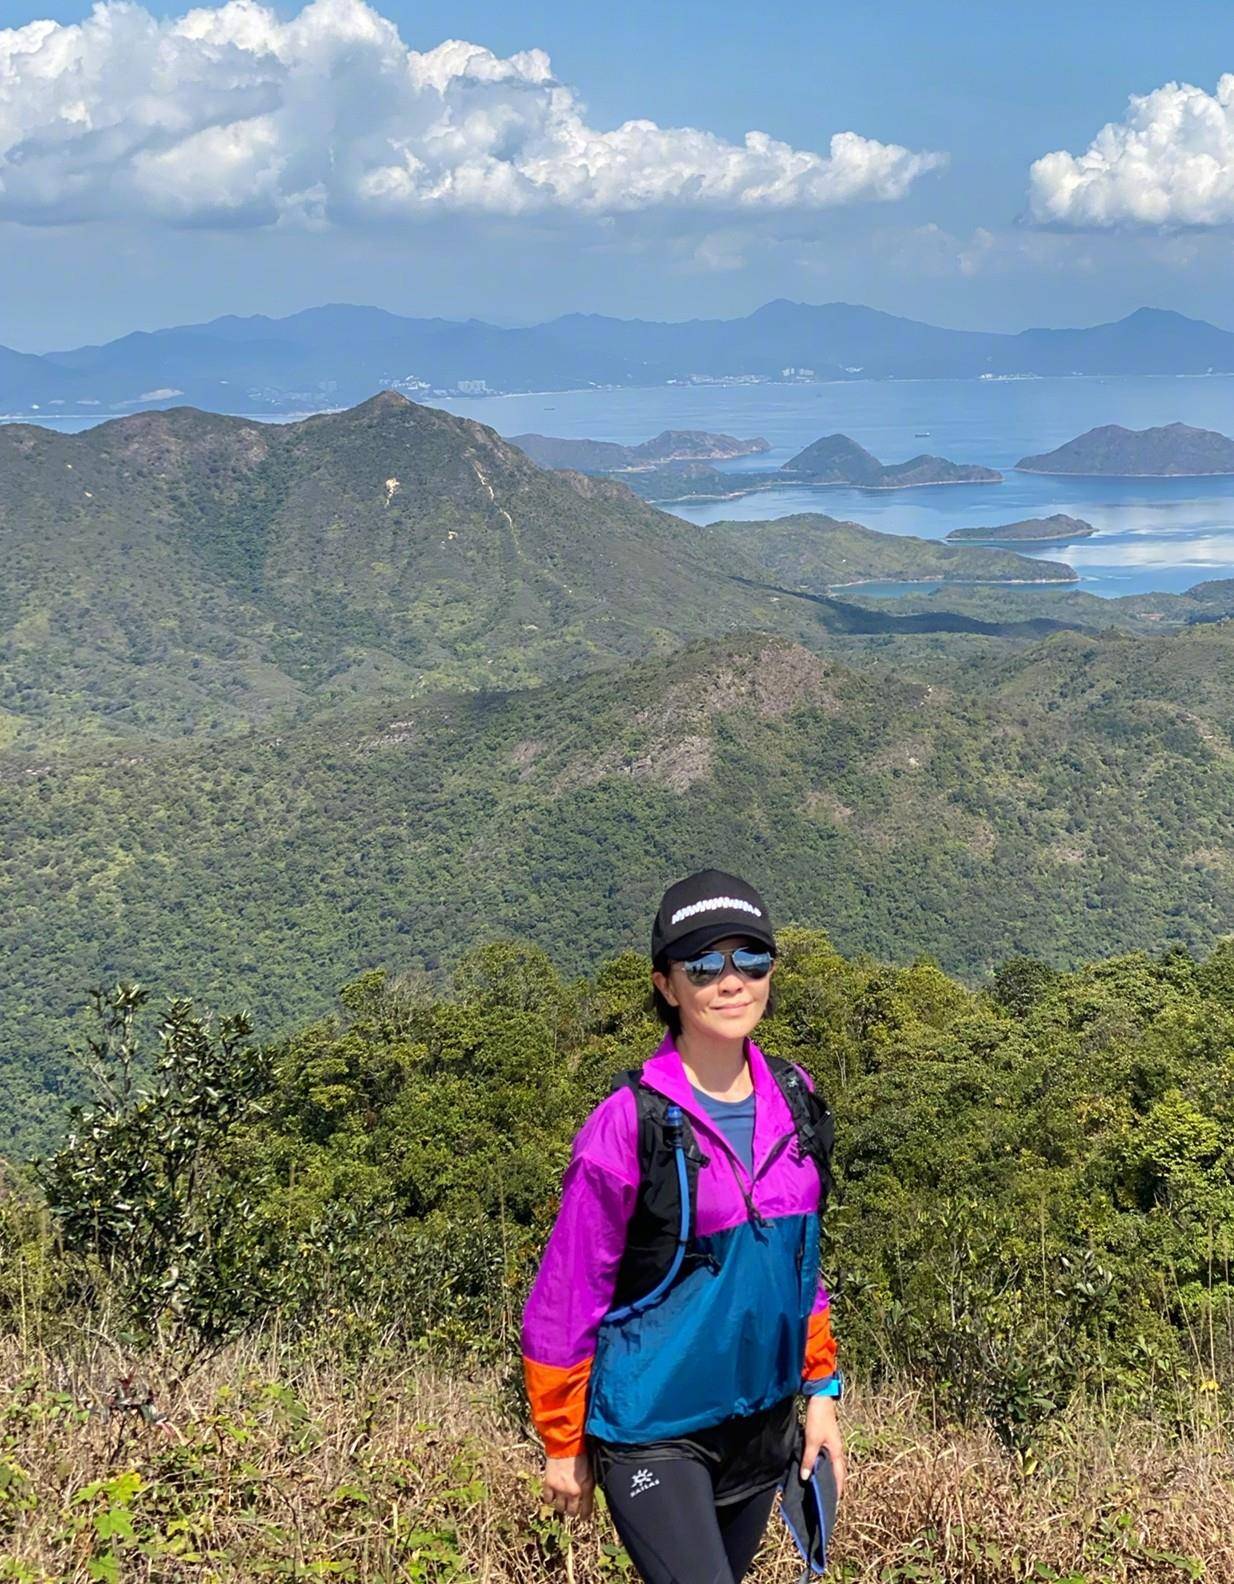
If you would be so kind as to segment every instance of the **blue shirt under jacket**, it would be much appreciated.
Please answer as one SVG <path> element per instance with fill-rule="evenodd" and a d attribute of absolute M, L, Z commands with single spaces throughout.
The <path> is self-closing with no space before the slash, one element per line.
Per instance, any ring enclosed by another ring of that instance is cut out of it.
<path fill-rule="evenodd" d="M 700 1105 L 725 1138 L 739 1159 L 752 1175 L 753 1169 L 753 1145 L 755 1118 L 755 1096 L 753 1092 L 743 1100 L 731 1101 L 719 1099 L 691 1086 Z"/>

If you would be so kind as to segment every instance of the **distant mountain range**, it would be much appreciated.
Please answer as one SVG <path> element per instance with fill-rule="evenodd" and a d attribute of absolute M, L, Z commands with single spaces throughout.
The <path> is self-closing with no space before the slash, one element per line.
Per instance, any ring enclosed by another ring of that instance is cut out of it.
<path fill-rule="evenodd" d="M 810 305 L 779 300 L 739 319 L 655 322 L 576 314 L 527 328 L 503 328 L 475 320 L 418 319 L 365 307 L 332 304 L 281 318 L 228 316 L 201 324 L 131 334 L 108 343 L 34 356 L 0 348 L 0 412 L 23 414 L 46 410 L 111 413 L 187 402 L 214 411 L 276 414 L 350 405 L 382 387 L 416 396 L 740 380 L 893 379 L 933 377 L 1002 378 L 1081 374 L 1197 374 L 1234 371 L 1234 334 L 1173 312 L 1144 308 L 1115 323 L 1080 329 L 1032 329 L 1015 334 L 944 329 L 849 303 Z"/>

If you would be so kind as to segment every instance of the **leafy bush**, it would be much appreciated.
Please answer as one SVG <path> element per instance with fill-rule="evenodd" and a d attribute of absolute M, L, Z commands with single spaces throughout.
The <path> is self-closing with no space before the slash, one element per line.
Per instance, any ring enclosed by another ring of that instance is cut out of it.
<path fill-rule="evenodd" d="M 1004 966 L 987 992 L 966 989 L 925 958 L 903 969 L 840 955 L 822 932 L 784 930 L 775 1010 L 759 1042 L 809 1069 L 837 1114 L 840 1189 L 826 1218 L 824 1256 L 847 1371 L 856 1378 L 916 1381 L 945 1417 L 987 1423 L 1021 1460 L 1069 1403 L 1094 1395 L 1175 1423 L 1202 1392 L 1234 1391 L 1234 1055 L 1224 947 L 1207 961 L 1134 953 L 1062 974 L 1025 962 Z M 61 1306 L 82 1305 L 133 1339 L 155 1338 L 189 1361 L 262 1322 L 281 1318 L 350 1357 L 389 1347 L 504 1364 L 515 1352 L 519 1312 L 549 1225 L 573 1133 L 618 1070 L 642 1060 L 660 1035 L 647 1010 L 646 962 L 632 954 L 609 960 L 590 981 L 562 980 L 548 955 L 522 942 L 492 942 L 461 960 L 448 996 L 371 970 L 342 989 L 340 1012 L 275 1045 L 257 1047 L 243 1017 L 209 1022 L 181 1000 L 169 1004 L 149 1069 L 136 1037 L 149 997 L 130 984 L 94 998 L 99 1031 L 89 1046 L 95 1098 L 38 1173 L 61 1257 L 51 1257 L 35 1204 L 0 1202 L 0 1303 L 10 1320 L 39 1292 Z"/>
<path fill-rule="evenodd" d="M 90 1303 L 104 1291 L 119 1304 L 121 1320 L 144 1340 L 156 1338 L 213 1347 L 230 1340 L 265 1314 L 277 1293 L 255 1180 L 229 1171 L 231 1139 L 258 1115 L 269 1080 L 265 1054 L 248 1040 L 252 1028 L 243 1016 L 221 1018 L 217 1031 L 184 1000 L 170 1001 L 158 1032 L 159 1048 L 148 1082 L 140 1077 L 136 1019 L 150 995 L 136 984 L 122 984 L 93 996 L 100 1032 L 89 1043 L 94 1103 L 75 1113 L 64 1145 L 37 1170 L 81 1302 Z"/>

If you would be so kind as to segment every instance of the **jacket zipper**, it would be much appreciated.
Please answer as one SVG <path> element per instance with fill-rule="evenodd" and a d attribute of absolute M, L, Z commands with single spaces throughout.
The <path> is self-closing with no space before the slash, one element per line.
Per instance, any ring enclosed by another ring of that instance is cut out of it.
<path fill-rule="evenodd" d="M 791 1139 L 791 1135 L 782 1135 L 777 1141 L 752 1179 L 752 1187 L 784 1151 Z M 765 1227 L 767 1223 L 753 1203 L 752 1191 L 748 1191 L 738 1177 L 738 1186 L 741 1191 L 749 1212 L 749 1219 L 758 1227 Z"/>
<path fill-rule="evenodd" d="M 794 1137 L 793 1133 L 781 1135 L 759 1169 L 756 1177 L 763 1175 L 785 1150 Z"/>
<path fill-rule="evenodd" d="M 735 1152 L 729 1149 L 730 1166 L 736 1183 L 748 1211 L 748 1220 L 759 1229 L 765 1227 L 768 1223 L 754 1203 L 752 1191 L 754 1185 L 786 1148 L 793 1135 L 785 1134 L 779 1138 L 756 1173 L 751 1179 L 751 1188 L 747 1189 L 738 1171 L 738 1164 Z"/>
<path fill-rule="evenodd" d="M 752 1195 L 753 1185 L 779 1157 L 795 1136 L 794 1130 L 780 1136 L 757 1172 L 751 1179 L 751 1188 L 747 1189 L 741 1175 L 741 1167 L 735 1152 L 720 1130 L 713 1125 L 710 1118 L 701 1119 L 688 1112 L 695 1130 L 701 1125 L 718 1140 L 726 1152 L 734 1179 L 748 1212 L 748 1220 L 758 1228 L 764 1228 L 768 1223 L 755 1206 Z"/>
<path fill-rule="evenodd" d="M 752 1192 L 746 1188 L 737 1172 L 735 1160 L 731 1162 L 734 1178 L 748 1210 L 748 1220 L 754 1225 L 759 1228 L 765 1227 L 767 1223 L 753 1202 Z"/>

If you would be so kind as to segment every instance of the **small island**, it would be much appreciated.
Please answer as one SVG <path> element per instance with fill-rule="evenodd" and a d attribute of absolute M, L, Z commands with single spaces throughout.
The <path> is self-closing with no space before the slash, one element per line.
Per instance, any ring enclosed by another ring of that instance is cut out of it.
<path fill-rule="evenodd" d="M 672 463 L 717 461 L 764 453 L 772 448 L 764 437 L 741 439 L 730 435 L 688 430 L 666 430 L 651 439 L 632 446 L 598 440 L 548 436 L 532 433 L 512 437 L 510 443 L 518 447 L 541 467 L 597 473 L 611 473 L 657 469 Z"/>
<path fill-rule="evenodd" d="M 1234 474 L 1234 441 L 1218 432 L 1178 423 L 1136 431 L 1115 424 L 1097 427 L 1047 453 L 1023 458 L 1015 465 L 1018 471 L 1043 474 L 1113 477 L 1193 477 Z"/>
<path fill-rule="evenodd" d="M 724 472 L 705 462 L 679 461 L 652 468 L 623 471 L 618 477 L 643 499 L 660 504 L 711 499 L 733 499 L 770 488 L 783 487 L 784 481 L 779 472 L 745 471 Z"/>
<path fill-rule="evenodd" d="M 946 542 L 995 545 L 1034 543 L 1068 542 L 1093 536 L 1096 531 L 1092 525 L 1084 520 L 1059 513 L 1043 518 L 1030 518 L 1004 525 L 952 529 L 946 536 Z"/>
<path fill-rule="evenodd" d="M 750 557 L 782 586 L 817 593 L 873 582 L 1003 584 L 1069 584 L 1079 581 L 1075 570 L 1064 563 L 1030 558 L 1007 549 L 962 547 L 912 536 L 879 532 L 860 524 L 810 512 L 755 522 L 719 521 L 702 530 L 714 542 L 731 545 L 734 552 Z"/>
<path fill-rule="evenodd" d="M 977 465 L 958 463 L 925 453 L 897 464 L 883 464 L 870 452 L 846 435 L 834 434 L 819 439 L 785 463 L 780 471 L 810 483 L 846 485 L 867 489 L 889 489 L 948 484 L 999 483 L 1003 477 L 998 471 Z"/>

